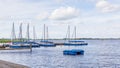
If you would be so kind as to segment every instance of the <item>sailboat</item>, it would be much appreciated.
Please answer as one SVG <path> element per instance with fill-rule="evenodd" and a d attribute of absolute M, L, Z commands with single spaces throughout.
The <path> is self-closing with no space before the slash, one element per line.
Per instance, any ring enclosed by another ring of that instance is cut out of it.
<path fill-rule="evenodd" d="M 19 43 L 23 43 L 21 44 L 25 47 L 29 47 L 31 44 L 31 47 L 39 47 L 39 44 L 34 41 L 32 41 L 30 40 L 29 29 L 29 22 L 27 25 L 27 30 L 26 34 L 27 38 L 24 42 L 24 40 L 21 42 Z M 34 28 L 33 32 L 35 32 L 35 28 L 33 27 Z"/>
<path fill-rule="evenodd" d="M 13 36 L 11 40 L 12 44 L 11 42 L 10 48 L 17 49 L 29 49 L 31 46 L 25 43 L 22 37 L 22 22 L 20 25 L 19 30 L 20 30 L 19 34 L 19 38 L 18 39 L 14 39 L 15 31 L 14 27 L 14 23 L 13 22 L 13 26 L 12 30 L 13 28 L 12 32 L 13 31 L 12 35 L 13 33 L 12 37 Z M 16 40 L 18 41 L 13 41 Z"/>
<path fill-rule="evenodd" d="M 48 47 L 52 47 L 56 46 L 54 43 L 48 40 L 48 27 L 45 26 L 45 23 L 44 26 L 44 31 L 43 35 L 44 33 L 43 38 L 40 42 L 40 46 Z M 47 28 L 47 29 L 46 30 L 46 28 Z M 47 37 L 46 38 L 46 36 L 47 36 Z"/>
<path fill-rule="evenodd" d="M 29 33 L 29 23 L 27 26 L 27 41 L 26 39 L 25 43 L 32 46 L 33 47 L 39 47 L 39 44 L 35 42 L 35 27 L 33 27 L 33 35 L 34 39 L 32 40 L 30 40 L 29 36 L 30 38 Z"/>
<path fill-rule="evenodd" d="M 78 40 L 76 38 L 76 25 L 74 28 L 73 36 L 74 35 L 73 41 L 70 37 L 70 26 L 68 26 L 68 35 L 67 42 L 64 43 L 64 45 L 71 46 L 79 46 L 83 45 L 87 45 L 89 44 L 84 41 Z"/>

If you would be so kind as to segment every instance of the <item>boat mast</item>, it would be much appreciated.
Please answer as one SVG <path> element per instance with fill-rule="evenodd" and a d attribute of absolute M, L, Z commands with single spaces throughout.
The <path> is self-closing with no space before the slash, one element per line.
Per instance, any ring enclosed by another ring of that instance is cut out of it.
<path fill-rule="evenodd" d="M 48 31 L 48 25 L 46 28 L 47 36 L 47 40 L 49 38 Z"/>
<path fill-rule="evenodd" d="M 19 31 L 19 40 L 22 41 L 22 24 L 21 22 L 19 29 L 20 33 Z"/>
<path fill-rule="evenodd" d="M 16 40 L 15 28 L 14 27 L 14 23 L 13 21 L 12 30 L 11 37 L 11 41 L 12 43 L 15 38 Z"/>
<path fill-rule="evenodd" d="M 33 25 L 33 39 L 35 42 L 36 37 L 35 28 Z"/>
<path fill-rule="evenodd" d="M 45 23 L 44 26 L 44 36 L 43 40 L 45 41 L 46 37 L 45 36 L 46 34 L 45 30 L 46 32 L 45 27 Z"/>
<path fill-rule="evenodd" d="M 68 24 L 68 41 L 70 41 L 70 26 Z"/>
<path fill-rule="evenodd" d="M 75 33 L 75 41 L 76 39 L 76 26 L 74 27 Z"/>
<path fill-rule="evenodd" d="M 29 22 L 27 25 L 27 41 L 29 41 Z"/>

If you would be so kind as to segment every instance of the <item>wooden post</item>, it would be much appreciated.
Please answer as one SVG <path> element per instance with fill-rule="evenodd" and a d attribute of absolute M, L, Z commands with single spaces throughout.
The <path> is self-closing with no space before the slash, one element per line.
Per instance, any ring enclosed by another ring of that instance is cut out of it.
<path fill-rule="evenodd" d="M 30 44 L 30 52 L 32 52 L 32 44 Z"/>

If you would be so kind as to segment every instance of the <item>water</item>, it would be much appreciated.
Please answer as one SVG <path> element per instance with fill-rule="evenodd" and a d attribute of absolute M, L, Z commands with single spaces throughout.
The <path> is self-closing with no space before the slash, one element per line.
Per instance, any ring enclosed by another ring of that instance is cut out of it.
<path fill-rule="evenodd" d="M 51 47 L 47 47 L 33 48 L 33 51 L 31 52 L 27 51 L 21 52 L 15 52 L 17 51 L 13 52 L 8 51 L 6 52 L 0 51 L 0 59 L 3 60 L 4 60 L 20 64 L 26 65 L 32 68 L 120 68 L 120 40 L 84 40 L 89 43 L 88 44 L 87 46 L 78 46 L 80 47 L 76 46 L 77 47 L 73 46 L 63 46 Z M 83 55 L 72 56 L 68 55 L 63 55 L 63 50 L 65 50 L 66 49 L 83 49 L 85 52 L 85 54 Z"/>

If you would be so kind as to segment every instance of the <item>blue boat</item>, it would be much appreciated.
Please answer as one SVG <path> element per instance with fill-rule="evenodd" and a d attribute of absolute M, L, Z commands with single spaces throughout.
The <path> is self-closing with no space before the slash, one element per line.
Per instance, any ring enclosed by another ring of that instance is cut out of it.
<path fill-rule="evenodd" d="M 77 46 L 88 45 L 88 43 L 64 43 L 65 46 Z"/>
<path fill-rule="evenodd" d="M 39 47 L 39 44 L 33 41 L 30 41 L 29 38 L 29 23 L 27 26 L 27 40 L 24 41 L 22 37 L 22 22 L 20 25 L 19 30 L 20 28 L 19 36 L 19 40 L 17 42 L 13 40 L 16 40 L 15 36 L 14 38 L 15 34 L 15 30 L 14 32 L 15 28 L 14 30 L 14 24 L 13 22 L 13 27 L 12 34 L 13 38 L 12 36 L 11 42 L 12 42 L 10 46 L 10 48 L 21 48 L 19 49 L 24 48 L 28 48 L 35 47 Z"/>
<path fill-rule="evenodd" d="M 84 55 L 84 50 L 78 49 L 73 49 L 71 50 L 64 50 L 63 53 L 65 55 Z"/>
<path fill-rule="evenodd" d="M 30 48 L 30 46 L 20 45 L 22 46 L 18 45 L 11 45 L 10 48 L 19 49 Z"/>
<path fill-rule="evenodd" d="M 41 40 L 39 43 L 40 46 L 47 47 L 55 47 L 56 45 L 51 41 L 45 40 Z"/>
<path fill-rule="evenodd" d="M 16 48 L 14 49 L 18 48 L 16 49 L 21 48 L 30 48 L 30 45 L 26 44 L 28 43 L 22 42 L 12 42 L 12 45 L 11 43 L 10 48 Z"/>
<path fill-rule="evenodd" d="M 26 41 L 24 42 L 12 42 L 11 48 L 12 47 L 17 47 L 17 46 L 20 47 L 20 46 L 25 47 L 30 47 L 31 44 L 31 47 L 39 47 L 41 46 L 37 43 L 32 41 Z M 16 46 L 15 46 L 15 45 L 16 45 Z"/>
<path fill-rule="evenodd" d="M 22 22 L 20 25 L 19 30 L 20 28 L 19 39 L 21 42 L 14 42 L 14 40 L 16 40 L 15 30 L 14 26 L 14 22 L 13 24 L 12 33 L 11 44 L 8 46 L 11 48 L 17 49 L 20 48 L 18 49 L 25 48 L 30 48 L 30 46 L 24 45 L 24 43 L 22 39 Z"/>
<path fill-rule="evenodd" d="M 46 40 L 41 40 L 39 44 L 40 46 L 47 47 L 55 47 L 56 46 L 53 42 Z"/>
<path fill-rule="evenodd" d="M 56 45 L 52 42 L 47 40 L 44 40 L 40 41 L 39 45 L 45 47 L 55 47 Z"/>
<path fill-rule="evenodd" d="M 43 35 L 43 39 L 40 42 L 39 44 L 40 44 L 40 46 L 43 46 L 43 47 L 55 47 L 56 45 L 52 42 L 48 40 L 48 26 L 46 30 L 46 27 L 44 23 L 44 35 Z M 47 33 L 46 32 L 47 32 Z M 47 34 L 47 35 L 46 35 Z M 47 36 L 47 37 L 46 37 Z"/>
<path fill-rule="evenodd" d="M 66 46 L 79 46 L 83 45 L 87 45 L 89 44 L 84 41 L 78 40 L 71 40 L 63 44 Z"/>
<path fill-rule="evenodd" d="M 78 40 L 71 40 L 68 42 L 84 42 L 86 41 Z"/>
<path fill-rule="evenodd" d="M 68 35 L 68 38 L 64 44 L 63 42 L 63 45 L 68 46 L 79 46 L 83 45 L 87 45 L 89 44 L 84 41 L 75 39 L 77 38 L 76 37 L 76 26 L 74 29 L 74 35 L 75 35 L 73 39 L 75 40 L 71 40 L 70 37 L 70 26 L 68 26 L 68 33 L 67 31 Z"/>
<path fill-rule="evenodd" d="M 57 45 L 50 43 L 41 43 L 40 46 L 47 47 L 55 47 Z"/>
<path fill-rule="evenodd" d="M 37 43 L 33 41 L 28 41 L 30 42 L 26 42 L 27 44 L 32 46 L 33 47 L 39 47 L 41 46 Z"/>
<path fill-rule="evenodd" d="M 54 42 L 46 40 L 42 40 L 40 42 L 48 43 L 52 43 Z"/>

